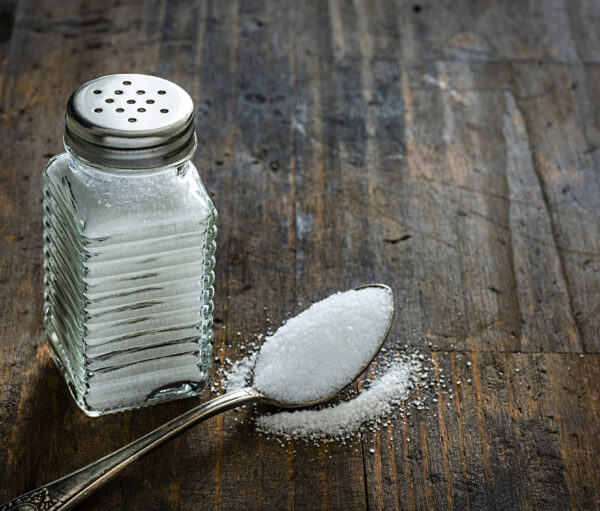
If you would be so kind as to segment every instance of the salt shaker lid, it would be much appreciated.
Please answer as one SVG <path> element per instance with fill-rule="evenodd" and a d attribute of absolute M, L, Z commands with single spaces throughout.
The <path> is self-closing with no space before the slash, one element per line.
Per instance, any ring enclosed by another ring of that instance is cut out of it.
<path fill-rule="evenodd" d="M 139 74 L 116 74 L 97 78 L 80 86 L 69 98 L 66 112 L 65 145 L 78 156 L 90 162 L 110 167 L 125 169 L 154 168 L 178 163 L 191 157 L 196 147 L 196 136 L 194 132 L 194 109 L 192 100 L 185 90 L 170 81 L 158 77 Z"/>

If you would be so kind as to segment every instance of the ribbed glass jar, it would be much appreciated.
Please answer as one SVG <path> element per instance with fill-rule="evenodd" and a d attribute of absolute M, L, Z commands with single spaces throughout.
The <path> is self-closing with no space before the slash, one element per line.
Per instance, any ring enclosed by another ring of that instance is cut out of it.
<path fill-rule="evenodd" d="M 44 239 L 44 325 L 52 355 L 79 406 L 91 417 L 197 394 L 209 383 L 211 352 L 216 211 L 190 158 L 194 148 L 174 163 L 148 168 L 119 168 L 83 159 L 65 137 L 67 152 L 53 158 L 45 168 L 43 177 Z"/>

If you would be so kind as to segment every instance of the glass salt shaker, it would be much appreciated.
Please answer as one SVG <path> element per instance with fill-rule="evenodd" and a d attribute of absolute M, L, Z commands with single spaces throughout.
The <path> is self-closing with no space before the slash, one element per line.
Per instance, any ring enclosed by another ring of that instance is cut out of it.
<path fill-rule="evenodd" d="M 193 102 L 184 89 L 162 78 L 136 74 L 117 74 L 96 79 L 77 88 L 68 101 L 64 142 L 66 152 L 51 159 L 43 173 L 44 239 L 44 326 L 52 355 L 79 406 L 91 417 L 198 394 L 208 384 L 211 352 L 216 211 L 190 158 L 196 149 Z"/>

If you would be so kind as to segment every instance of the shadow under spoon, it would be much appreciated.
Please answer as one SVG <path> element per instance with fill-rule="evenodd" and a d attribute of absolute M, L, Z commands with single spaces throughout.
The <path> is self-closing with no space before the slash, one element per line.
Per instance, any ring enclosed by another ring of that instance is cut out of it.
<path fill-rule="evenodd" d="M 333 398 L 357 379 L 373 360 L 383 345 L 391 327 L 394 314 L 393 294 L 390 288 L 382 284 L 372 284 L 354 289 L 353 291 L 374 288 L 384 290 L 390 295 L 391 311 L 385 331 L 372 347 L 364 364 L 357 368 L 353 374 L 349 375 L 341 386 L 323 396 L 302 402 L 292 402 L 271 397 L 252 386 L 226 394 L 211 400 L 182 414 L 131 443 L 79 470 L 29 492 L 6 503 L 0 507 L 0 511 L 54 511 L 72 509 L 125 468 L 149 452 L 193 426 L 220 413 L 245 404 L 260 402 L 283 408 L 293 408 L 310 406 L 323 403 Z"/>

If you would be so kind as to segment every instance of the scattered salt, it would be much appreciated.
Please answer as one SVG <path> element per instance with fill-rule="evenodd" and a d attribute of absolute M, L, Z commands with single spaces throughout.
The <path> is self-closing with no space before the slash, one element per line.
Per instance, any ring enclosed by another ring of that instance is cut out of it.
<path fill-rule="evenodd" d="M 271 336 L 267 338 L 259 353 L 254 373 L 254 386 L 260 391 L 275 399 L 294 403 L 307 402 L 323 398 L 351 382 L 375 354 L 389 326 L 393 313 L 393 298 L 390 291 L 383 287 L 368 287 L 361 289 L 337 293 L 313 305 L 298 316 L 290 319 Z"/>
<path fill-rule="evenodd" d="M 246 387 L 252 373 L 252 369 L 255 363 L 257 354 L 254 353 L 234 363 L 230 371 L 226 374 L 222 383 L 221 384 L 222 388 L 227 392 L 232 392 Z"/>
<path fill-rule="evenodd" d="M 389 425 L 391 420 L 406 420 L 411 417 L 410 409 L 427 410 L 426 400 L 439 401 L 434 396 L 409 399 L 409 392 L 414 388 L 435 390 L 435 380 L 430 358 L 422 352 L 415 351 L 401 355 L 397 352 L 399 341 L 389 341 L 387 353 L 378 359 L 377 373 L 361 380 L 366 389 L 359 393 L 352 388 L 347 391 L 344 398 L 336 404 L 318 409 L 284 412 L 255 417 L 256 429 L 267 436 L 316 442 L 340 441 L 342 445 L 365 438 L 364 433 L 371 433 Z M 319 305 L 348 293 L 341 293 L 316 304 L 296 318 L 291 319 L 272 336 L 265 339 L 263 334 L 257 335 L 253 340 L 245 339 L 238 344 L 238 348 L 247 355 L 234 363 L 225 356 L 224 363 L 216 370 L 221 376 L 220 384 L 214 383 L 213 392 L 230 392 L 244 388 L 251 383 L 252 373 L 260 351 L 262 357 L 270 348 L 281 357 L 287 356 L 297 362 L 290 367 L 275 358 L 263 371 L 272 371 L 271 378 L 288 381 L 287 386 L 292 384 L 284 371 L 290 371 L 298 377 L 302 367 L 315 363 L 328 358 L 329 362 L 325 364 L 322 378 L 328 380 L 328 373 L 337 371 L 339 363 L 343 364 L 346 358 L 355 356 L 354 350 L 340 349 L 347 346 L 348 339 L 361 343 L 374 332 L 369 332 L 358 341 L 353 338 L 361 322 L 367 322 L 374 317 L 379 317 L 382 324 L 384 306 L 374 311 L 372 307 L 351 308 L 354 312 L 354 317 L 342 308 L 342 315 L 338 303 L 332 318 L 325 311 L 309 312 L 327 306 Z M 438 390 L 452 399 L 451 380 L 442 375 L 443 369 L 438 367 Z M 313 337 L 302 335 L 301 330 L 306 330 L 306 317 L 312 329 L 317 331 L 318 335 Z M 341 332 L 337 338 L 335 334 L 324 335 L 324 324 Z M 294 343 L 308 343 L 310 349 L 291 348 Z M 404 407 L 404 419 L 394 413 L 398 406 Z M 311 365 L 309 380 L 317 377 L 317 372 Z M 277 350 L 273 347 L 286 341 L 288 346 L 279 346 Z M 307 379 L 302 377 L 302 385 L 307 385 Z M 298 332 L 285 332 L 292 327 Z M 369 302 L 377 303 L 372 295 Z M 357 344 L 350 343 L 350 348 L 356 348 Z M 375 290 L 387 292 L 383 287 Z M 261 340 L 265 341 L 261 349 Z M 314 327 L 321 324 L 321 329 Z M 275 387 L 283 385 L 278 382 Z M 343 327 L 351 326 L 352 330 Z"/>
<path fill-rule="evenodd" d="M 362 425 L 385 417 L 399 404 L 407 400 L 409 390 L 413 387 L 414 374 L 420 370 L 420 360 L 409 359 L 408 361 L 398 360 L 394 361 L 386 372 L 369 389 L 364 391 L 354 398 L 319 410 L 300 410 L 292 412 L 283 412 L 260 416 L 255 420 L 258 431 L 265 433 L 283 436 L 288 439 L 292 438 L 313 440 L 338 439 L 350 438 Z"/>

